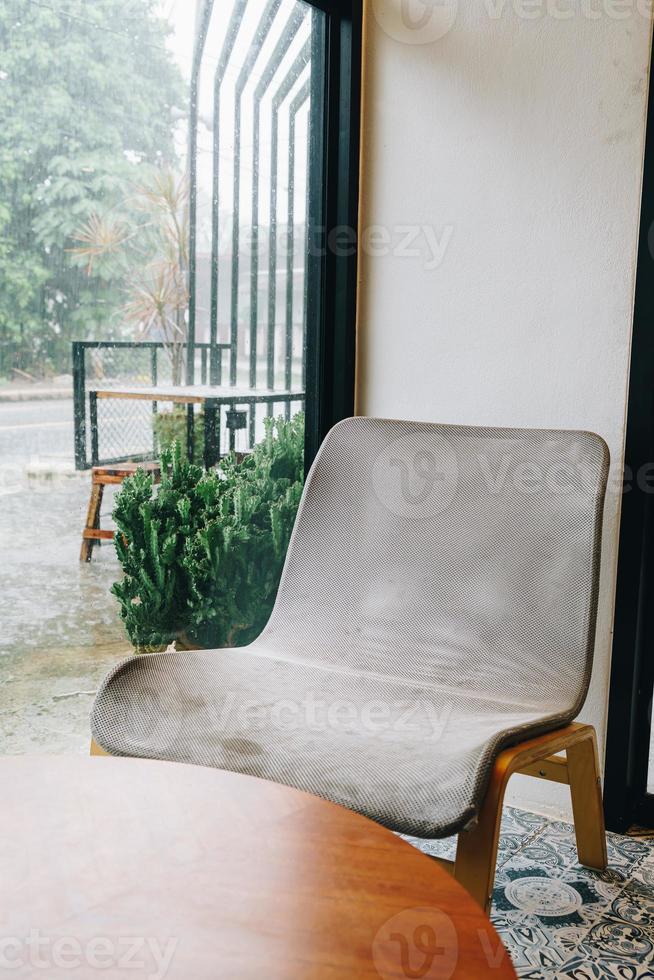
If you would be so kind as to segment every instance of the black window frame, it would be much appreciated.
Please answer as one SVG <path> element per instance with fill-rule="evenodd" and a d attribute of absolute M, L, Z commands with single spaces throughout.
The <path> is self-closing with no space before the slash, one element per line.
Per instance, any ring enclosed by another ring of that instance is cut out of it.
<path fill-rule="evenodd" d="M 311 4 L 327 14 L 322 31 L 315 32 L 312 56 L 312 110 L 310 170 L 321 168 L 321 179 L 311 180 L 308 222 L 310 231 L 307 291 L 306 401 L 305 466 L 309 468 L 324 437 L 333 425 L 354 413 L 355 389 L 360 128 L 361 82 L 362 0 L 337 1 L 320 0 Z"/>
<path fill-rule="evenodd" d="M 654 350 L 654 80 L 650 76 L 635 295 L 619 548 L 611 671 L 604 788 L 605 817 L 608 829 L 622 833 L 634 824 L 654 827 L 654 794 L 647 793 L 652 697 L 654 686 L 654 509 Z"/>

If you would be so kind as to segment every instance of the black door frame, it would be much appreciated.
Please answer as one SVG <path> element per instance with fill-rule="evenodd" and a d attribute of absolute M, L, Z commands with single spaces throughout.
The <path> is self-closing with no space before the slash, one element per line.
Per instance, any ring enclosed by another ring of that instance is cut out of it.
<path fill-rule="evenodd" d="M 307 299 L 305 462 L 308 469 L 325 435 L 334 424 L 354 412 L 355 388 L 357 276 L 361 81 L 362 0 L 310 0 L 311 4 L 324 12 L 328 17 L 319 20 L 313 33 L 309 164 L 311 177 L 308 206 L 308 252 Z"/>
<path fill-rule="evenodd" d="M 641 214 L 640 221 L 626 439 L 610 692 L 604 794 L 607 828 L 623 832 L 634 822 L 654 827 L 654 795 L 647 794 L 647 785 L 652 695 L 654 684 L 654 490 L 654 83 L 650 74 Z"/>

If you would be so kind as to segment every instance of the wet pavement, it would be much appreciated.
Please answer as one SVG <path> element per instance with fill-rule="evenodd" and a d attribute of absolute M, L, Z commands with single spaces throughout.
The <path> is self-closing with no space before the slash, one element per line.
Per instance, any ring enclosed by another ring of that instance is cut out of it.
<path fill-rule="evenodd" d="M 118 616 L 117 603 L 108 590 L 121 573 L 111 542 L 95 549 L 91 563 L 79 563 L 80 538 L 89 497 L 90 475 L 73 472 L 72 401 L 64 400 L 53 402 L 23 402 L 0 405 L 0 754 L 89 752 L 88 714 L 94 691 L 109 667 L 132 651 Z M 108 526 L 113 494 L 107 492 L 103 512 L 103 526 Z"/>

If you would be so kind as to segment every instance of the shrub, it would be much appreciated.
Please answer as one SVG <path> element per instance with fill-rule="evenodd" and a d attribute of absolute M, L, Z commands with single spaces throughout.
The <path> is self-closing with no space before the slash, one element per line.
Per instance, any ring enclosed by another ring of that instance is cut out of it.
<path fill-rule="evenodd" d="M 114 516 L 119 532 L 116 536 L 116 550 L 124 572 L 123 580 L 112 585 L 128 635 L 138 651 L 161 648 L 173 640 L 204 647 L 240 646 L 251 642 L 263 628 L 271 612 L 303 485 L 303 417 L 299 414 L 290 421 L 266 419 L 266 437 L 240 463 L 233 454 L 222 460 L 218 469 L 206 473 L 183 458 L 179 443 L 162 453 L 162 481 L 157 487 L 143 470 L 126 480 L 116 500 Z"/>

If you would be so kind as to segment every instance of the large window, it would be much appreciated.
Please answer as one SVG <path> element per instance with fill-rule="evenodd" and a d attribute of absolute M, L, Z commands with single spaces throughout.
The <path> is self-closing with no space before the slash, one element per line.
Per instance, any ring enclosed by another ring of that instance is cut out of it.
<path fill-rule="evenodd" d="M 88 517 L 91 465 L 150 460 L 175 442 L 197 463 L 212 464 L 231 448 L 246 455 L 269 433 L 271 417 L 293 426 L 307 465 L 329 425 L 353 410 L 360 10 L 347 4 L 293 0 L 47 0 L 7 0 L 0 7 L 0 536 L 3 572 L 1 677 L 8 707 L 0 715 L 0 752 L 86 750 L 88 705 L 106 669 L 131 650 L 111 583 L 124 581 L 113 544 L 94 545 L 90 562 L 79 563 L 81 532 Z M 106 488 L 97 530 L 109 531 L 117 484 Z M 175 394 L 190 386 L 215 397 L 183 402 Z M 291 493 L 284 520 L 296 503 Z M 246 642 L 255 626 L 237 639 Z"/>

